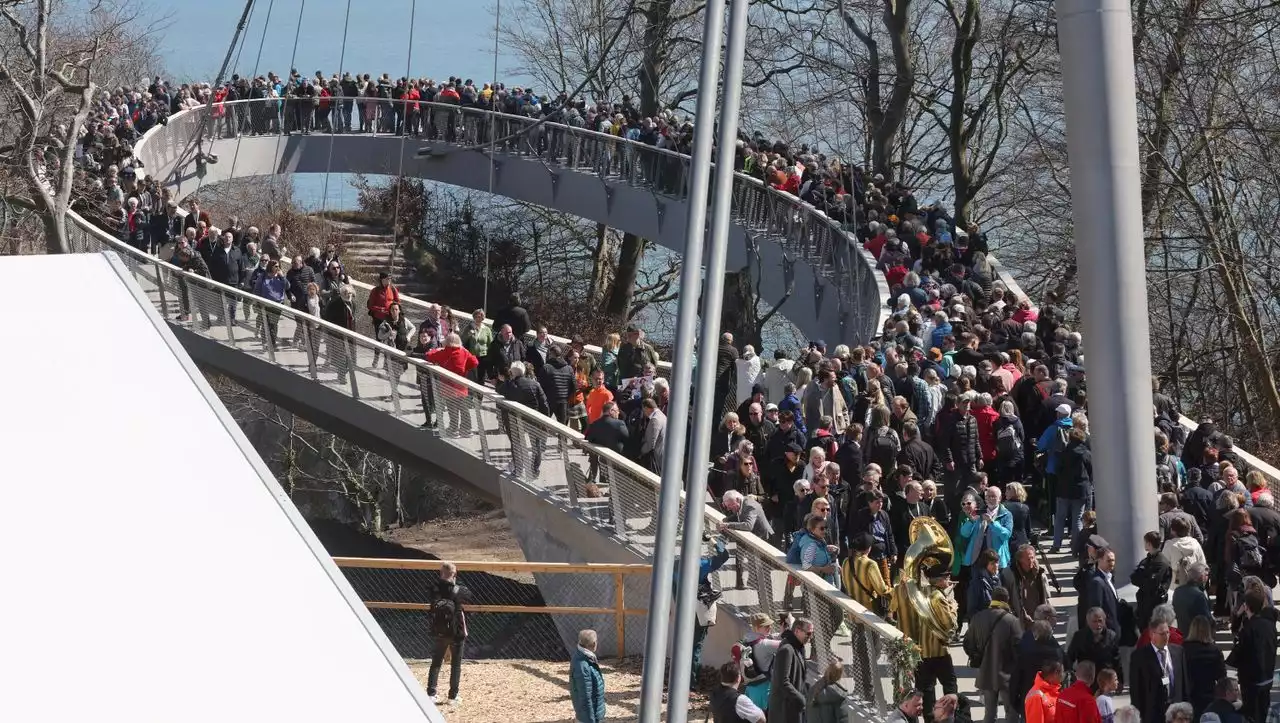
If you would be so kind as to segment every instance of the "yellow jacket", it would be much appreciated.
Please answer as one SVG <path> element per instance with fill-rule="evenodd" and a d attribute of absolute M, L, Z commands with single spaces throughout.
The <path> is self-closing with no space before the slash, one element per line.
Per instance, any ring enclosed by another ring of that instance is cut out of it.
<path fill-rule="evenodd" d="M 883 578 L 879 564 L 865 555 L 856 555 L 845 560 L 842 571 L 842 576 L 845 589 L 851 597 L 868 610 L 874 610 L 876 599 L 889 597 L 893 591 Z"/>

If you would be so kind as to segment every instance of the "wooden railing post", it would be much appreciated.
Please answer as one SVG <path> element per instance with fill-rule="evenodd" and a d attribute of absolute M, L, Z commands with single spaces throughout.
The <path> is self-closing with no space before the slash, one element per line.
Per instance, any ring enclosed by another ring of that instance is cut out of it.
<path fill-rule="evenodd" d="M 618 655 L 620 659 L 625 657 L 625 586 L 623 573 L 619 572 L 615 574 L 615 604 L 616 608 L 615 619 Z"/>

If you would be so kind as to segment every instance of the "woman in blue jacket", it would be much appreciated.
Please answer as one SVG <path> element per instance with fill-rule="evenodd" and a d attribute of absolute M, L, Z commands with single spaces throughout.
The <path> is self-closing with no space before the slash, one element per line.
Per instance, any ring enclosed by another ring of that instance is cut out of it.
<path fill-rule="evenodd" d="M 602 723 L 606 718 L 605 687 L 603 678 L 596 656 L 597 634 L 594 630 L 586 629 L 578 633 L 578 646 L 572 657 L 570 670 L 571 698 L 573 703 L 575 720 L 579 723 Z"/>

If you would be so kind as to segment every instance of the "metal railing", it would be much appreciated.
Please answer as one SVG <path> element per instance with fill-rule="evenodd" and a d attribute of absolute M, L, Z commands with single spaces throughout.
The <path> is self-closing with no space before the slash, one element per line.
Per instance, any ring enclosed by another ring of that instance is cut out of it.
<path fill-rule="evenodd" d="M 485 153 L 493 139 L 498 153 L 539 160 L 551 171 L 550 182 L 556 184 L 559 172 L 590 173 L 606 184 L 625 184 L 650 190 L 658 199 L 687 200 L 690 160 L 687 155 L 603 133 L 530 118 L 444 104 L 376 99 L 371 133 L 386 134 L 398 124 L 406 124 L 424 140 L 434 142 L 441 153 L 457 152 L 462 147 Z M 766 240 L 779 244 L 790 258 L 802 260 L 835 291 L 850 340 L 862 342 L 878 336 L 889 313 L 888 286 L 873 257 L 864 250 L 854 235 L 814 206 L 747 175 L 734 172 L 732 221 L 746 229 L 754 244 Z M 198 154 L 209 149 L 213 141 L 231 139 L 247 129 L 260 134 L 279 134 L 288 129 L 289 107 L 279 99 L 238 101 L 211 108 L 205 107 L 174 114 L 165 125 L 152 129 L 136 144 L 135 154 L 164 186 L 191 172 Z M 655 213 L 664 213 L 662 200 L 655 205 Z M 405 114 L 407 105 L 416 105 L 418 110 Z M 224 154 L 219 163 L 236 162 Z"/>
<path fill-rule="evenodd" d="M 73 252 L 115 251 L 161 313 L 171 322 L 239 352 L 263 359 L 416 427 L 427 421 L 424 410 L 435 409 L 440 438 L 460 452 L 481 460 L 503 474 L 504 483 L 519 484 L 646 557 L 652 554 L 660 481 L 658 476 L 616 453 L 588 444 L 580 433 L 469 380 L 306 313 L 187 272 L 123 244 L 71 212 L 69 227 Z M 784 607 L 802 610 L 815 621 L 814 659 L 821 664 L 834 654 L 843 659 L 854 703 L 868 716 L 880 719 L 891 707 L 882 650 L 885 640 L 901 638 L 900 632 L 815 575 L 790 567 L 779 550 L 748 533 L 732 531 L 725 534 L 736 548 L 734 558 L 740 560 L 716 573 L 723 604 L 742 617 L 758 611 L 773 614 Z M 709 506 L 705 510 L 707 529 L 716 529 L 724 517 Z M 788 576 L 796 583 L 790 599 L 783 599 Z M 740 567 L 746 586 L 736 591 L 734 576 Z"/>
<path fill-rule="evenodd" d="M 1273 495 L 1280 496 L 1280 469 L 1236 446 L 1234 450 L 1237 457 L 1252 469 L 1256 469 L 1263 474 Z M 1019 300 L 1031 300 L 1006 267 L 997 260 L 994 256 L 989 254 L 988 259 L 996 278 Z M 1178 422 L 1190 435 L 1198 426 L 1198 422 L 1180 414 Z"/>
<path fill-rule="evenodd" d="M 567 660 L 578 629 L 595 628 L 601 638 L 600 655 L 634 656 L 643 652 L 635 643 L 643 638 L 643 627 L 633 624 L 629 635 L 627 618 L 648 614 L 640 595 L 633 592 L 631 603 L 642 607 L 628 607 L 627 589 L 646 593 L 652 566 L 641 564 L 494 562 L 454 562 L 458 572 L 457 582 L 470 590 L 471 600 L 462 607 L 468 616 L 469 656 L 557 660 Z M 334 558 L 335 562 L 406 659 L 428 657 L 435 643 L 429 614 L 436 592 L 442 560 L 369 558 Z M 558 597 L 574 601 L 572 605 L 546 599 L 543 590 L 555 590 Z M 634 643 L 629 651 L 626 642 L 629 636 Z"/>

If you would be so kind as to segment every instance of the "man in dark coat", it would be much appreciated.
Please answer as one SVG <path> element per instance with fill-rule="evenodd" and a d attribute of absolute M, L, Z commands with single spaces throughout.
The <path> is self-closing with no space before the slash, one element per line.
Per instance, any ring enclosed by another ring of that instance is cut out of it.
<path fill-rule="evenodd" d="M 564 358 L 563 348 L 558 344 L 554 344 L 547 351 L 546 363 L 537 369 L 537 378 L 545 394 L 553 416 L 562 424 L 567 423 L 568 401 L 573 395 L 577 387 L 575 371 Z"/>
<path fill-rule="evenodd" d="M 909 422 L 904 425 L 903 430 L 904 443 L 898 455 L 897 462 L 901 465 L 909 465 L 913 471 L 913 478 L 919 481 L 927 479 L 938 479 L 942 472 L 942 466 L 932 446 L 921 440 L 919 427 L 915 423 Z"/>
<path fill-rule="evenodd" d="M 512 473 L 518 477 L 526 470 L 526 456 L 532 456 L 529 465 L 534 476 L 538 475 L 547 436 L 536 429 L 529 429 L 529 434 L 524 431 L 534 425 L 527 422 L 517 423 L 514 413 L 505 412 L 505 426 L 511 443 L 512 453 Z M 526 377 L 522 364 L 513 363 L 507 371 L 509 379 L 498 387 L 498 392 L 509 401 L 523 405 L 545 416 L 550 416 L 551 410 L 543 388 L 534 380 Z"/>
<path fill-rule="evenodd" d="M 768 702 L 767 723 L 801 723 L 807 702 L 805 647 L 813 633 L 813 623 L 807 618 L 797 618 L 789 631 L 785 632 L 772 662 L 771 685 Z"/>
<path fill-rule="evenodd" d="M 504 324 L 510 326 L 515 337 L 522 341 L 531 327 L 531 322 L 527 310 L 522 306 L 519 294 L 512 294 L 508 306 L 494 314 L 494 328 L 500 328 Z"/>
<path fill-rule="evenodd" d="M 1147 554 L 1131 574 L 1130 582 L 1137 587 L 1136 598 L 1135 621 L 1139 629 L 1145 628 L 1155 607 L 1168 601 L 1168 591 L 1172 578 L 1172 569 L 1168 560 L 1161 552 L 1161 536 L 1159 532 L 1149 531 L 1144 536 L 1144 544 Z"/>
<path fill-rule="evenodd" d="M 211 280 L 237 288 L 240 288 L 251 271 L 242 252 L 234 246 L 233 232 L 227 231 L 222 234 L 217 247 L 213 249 L 206 261 Z M 228 295 L 227 300 L 227 322 L 234 319 L 237 302 L 235 296 Z"/>
<path fill-rule="evenodd" d="M 1014 669 L 1017 663 L 1017 646 L 1022 634 L 1022 626 L 1018 618 L 1010 611 L 1008 591 L 1003 588 L 992 590 L 990 606 L 972 615 L 964 640 L 964 648 L 971 662 L 977 664 L 975 687 L 982 695 L 988 720 L 994 720 L 995 706 L 999 703 L 1005 706 L 1005 720 L 1016 720 L 1021 709 L 1021 701 L 1014 703 L 1010 685 Z"/>
<path fill-rule="evenodd" d="M 1130 692 L 1131 702 L 1138 710 L 1143 721 L 1158 721 L 1162 719 L 1169 704 L 1179 702 L 1188 702 L 1187 691 L 1187 673 L 1184 651 L 1180 646 L 1169 643 L 1170 627 L 1166 622 L 1157 622 L 1149 628 L 1151 644 L 1135 648 L 1131 656 L 1130 669 Z"/>
<path fill-rule="evenodd" d="M 1087 610 L 1094 607 L 1101 608 L 1106 615 L 1106 625 L 1118 634 L 1121 630 L 1119 621 L 1118 602 L 1113 576 L 1116 562 L 1114 550 L 1106 549 L 1097 552 L 1097 566 L 1092 575 L 1088 578 L 1082 608 Z"/>
<path fill-rule="evenodd" d="M 736 367 L 735 362 L 739 357 L 739 351 L 734 347 L 732 334 L 725 332 L 722 336 L 717 352 L 715 386 L 715 409 L 719 410 L 718 417 L 734 409 L 736 402 L 734 393 L 736 389 Z"/>
<path fill-rule="evenodd" d="M 1034 547 L 1028 542 L 1017 549 L 1011 564 L 1003 569 L 1000 573 L 1001 586 L 1009 592 L 1009 609 L 1025 628 L 1032 624 L 1032 613 L 1041 605 L 1050 602 L 1046 569 L 1039 565 Z"/>
<path fill-rule="evenodd" d="M 1259 590 L 1249 590 L 1244 594 L 1245 618 L 1236 637 L 1236 641 L 1226 663 L 1237 670 L 1243 704 L 1241 712 L 1254 721 L 1267 721 L 1276 656 L 1277 638 L 1275 608 L 1267 605 L 1264 593 Z"/>

